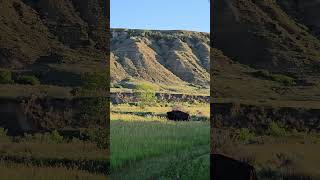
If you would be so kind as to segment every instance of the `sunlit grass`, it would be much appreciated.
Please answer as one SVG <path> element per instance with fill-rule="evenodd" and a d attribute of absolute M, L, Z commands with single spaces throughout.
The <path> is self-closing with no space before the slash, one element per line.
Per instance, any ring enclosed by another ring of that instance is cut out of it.
<path fill-rule="evenodd" d="M 204 145 L 208 145 L 210 141 L 209 137 L 209 121 L 205 121 L 197 122 L 193 121 L 187 122 L 176 122 L 168 121 L 166 118 L 157 116 L 160 114 L 164 114 L 172 109 L 171 107 L 147 107 L 142 109 L 136 106 L 121 105 L 119 106 L 113 106 L 111 110 L 111 166 L 114 168 L 118 168 L 136 163 L 137 161 L 156 156 L 175 153 L 184 150 L 198 146 Z M 201 106 L 186 107 L 190 112 L 197 113 L 197 111 L 201 111 L 208 116 L 208 106 L 203 105 Z M 145 112 L 152 113 L 152 115 L 137 115 L 137 113 L 147 113 Z"/>
<path fill-rule="evenodd" d="M 177 105 L 173 105 L 171 104 L 145 107 L 142 109 L 141 107 L 137 106 L 131 106 L 127 104 L 118 105 L 112 106 L 111 111 L 112 112 L 116 113 L 129 112 L 151 112 L 157 114 L 164 114 L 169 111 L 170 111 L 175 107 L 173 106 L 177 106 L 183 109 L 183 111 L 187 112 L 191 115 L 198 115 L 200 114 L 209 117 L 210 115 L 210 107 L 208 104 L 202 103 L 191 105 L 187 103 L 182 103 L 178 104 L 177 102 Z M 115 118 L 110 117 L 113 119 Z"/>

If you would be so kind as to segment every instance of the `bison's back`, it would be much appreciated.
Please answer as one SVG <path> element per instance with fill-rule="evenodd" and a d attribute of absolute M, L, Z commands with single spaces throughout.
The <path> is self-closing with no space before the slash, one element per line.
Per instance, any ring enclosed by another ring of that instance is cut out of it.
<path fill-rule="evenodd" d="M 211 175 L 212 179 L 217 180 L 255 180 L 257 179 L 256 174 L 254 167 L 246 163 L 238 161 L 220 154 L 211 154 Z"/>
<path fill-rule="evenodd" d="M 167 119 L 177 121 L 188 121 L 190 117 L 189 114 L 181 111 L 176 111 L 178 110 L 174 111 L 167 112 Z"/>

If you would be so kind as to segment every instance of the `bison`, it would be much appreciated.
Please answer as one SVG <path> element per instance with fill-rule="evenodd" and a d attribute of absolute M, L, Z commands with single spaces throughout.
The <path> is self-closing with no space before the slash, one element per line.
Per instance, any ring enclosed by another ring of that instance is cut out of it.
<path fill-rule="evenodd" d="M 211 172 L 211 179 L 214 180 L 255 180 L 257 179 L 256 174 L 254 167 L 244 162 L 239 161 L 220 154 L 211 154 L 210 158 L 211 164 L 210 170 Z"/>
<path fill-rule="evenodd" d="M 175 110 L 173 111 L 167 112 L 167 117 L 169 120 L 178 121 L 189 121 L 190 117 L 191 116 L 187 113 L 181 111 Z"/>

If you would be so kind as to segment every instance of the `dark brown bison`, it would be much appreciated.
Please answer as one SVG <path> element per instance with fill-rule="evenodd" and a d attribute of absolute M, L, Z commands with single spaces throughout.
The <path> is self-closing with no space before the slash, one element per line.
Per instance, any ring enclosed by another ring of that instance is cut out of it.
<path fill-rule="evenodd" d="M 191 116 L 187 113 L 181 111 L 175 110 L 173 111 L 167 112 L 167 119 L 175 121 L 189 121 L 190 117 Z"/>
<path fill-rule="evenodd" d="M 220 154 L 211 154 L 210 158 L 211 164 L 210 170 L 211 172 L 211 179 L 214 180 L 257 180 L 256 173 L 254 167 L 244 162 L 239 161 Z"/>

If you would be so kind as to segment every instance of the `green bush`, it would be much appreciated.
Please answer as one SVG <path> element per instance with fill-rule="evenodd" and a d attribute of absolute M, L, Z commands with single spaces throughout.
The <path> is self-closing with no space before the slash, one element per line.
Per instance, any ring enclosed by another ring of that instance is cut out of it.
<path fill-rule="evenodd" d="M 240 128 L 242 129 L 237 129 L 235 133 L 236 134 L 235 136 L 236 140 L 244 143 L 247 143 L 255 137 L 255 134 L 248 129 L 246 128 Z"/>
<path fill-rule="evenodd" d="M 262 77 L 266 78 L 270 76 L 270 73 L 268 71 L 264 70 L 259 70 L 254 73 L 257 77 Z"/>
<path fill-rule="evenodd" d="M 50 140 L 55 143 L 62 143 L 63 141 L 63 136 L 61 136 L 57 130 L 54 130 L 54 131 L 50 133 Z"/>
<path fill-rule="evenodd" d="M 24 136 L 25 137 L 21 140 L 24 142 L 43 143 L 56 144 L 63 143 L 64 141 L 63 135 L 62 137 L 57 130 L 55 130 L 50 133 L 46 133 L 42 134 L 42 133 L 33 134 L 29 134 L 25 133 Z"/>
<path fill-rule="evenodd" d="M 138 83 L 140 84 L 136 84 L 135 88 L 136 90 L 151 91 L 156 91 L 157 89 L 154 85 L 146 83 Z"/>
<path fill-rule="evenodd" d="M 37 85 L 41 84 L 40 83 L 39 79 L 37 77 L 30 75 L 21 75 L 23 76 L 19 76 L 17 79 L 17 83 L 22 84 Z"/>
<path fill-rule="evenodd" d="M 157 102 L 157 98 L 155 92 L 149 91 L 145 91 L 141 92 L 136 92 L 136 97 L 138 98 L 139 102 L 139 106 L 143 108 L 146 106 L 151 106 L 155 104 Z"/>
<path fill-rule="evenodd" d="M 81 75 L 81 79 L 83 84 L 83 89 L 88 90 L 104 90 L 108 88 L 109 88 L 110 85 L 108 79 L 109 76 L 106 71 L 96 71 L 94 72 L 88 72 L 84 73 Z"/>
<path fill-rule="evenodd" d="M 272 80 L 283 84 L 286 85 L 294 85 L 295 83 L 293 78 L 283 75 L 272 75 L 271 78 Z"/>
<path fill-rule="evenodd" d="M 109 131 L 107 129 L 103 128 L 99 128 L 95 129 L 86 129 L 85 132 L 88 136 L 90 141 L 96 143 L 99 149 L 105 149 L 109 147 L 108 145 L 109 139 Z"/>
<path fill-rule="evenodd" d="M 122 86 L 118 84 L 114 84 L 113 87 L 116 88 L 122 88 Z"/>
<path fill-rule="evenodd" d="M 12 73 L 9 71 L 5 70 L 1 70 L 0 73 L 0 84 L 11 84 L 15 82 L 12 80 Z"/>
<path fill-rule="evenodd" d="M 42 134 L 43 133 L 29 134 L 25 133 L 24 135 L 23 142 L 43 143 L 54 143 L 54 144 L 58 143 L 62 143 L 63 141 L 63 137 L 57 132 L 54 131 L 50 133 L 46 133 Z"/>
<path fill-rule="evenodd" d="M 106 126 L 106 110 L 108 106 L 108 99 L 105 95 L 105 93 L 110 86 L 107 71 L 97 71 L 93 72 L 87 72 L 81 75 L 81 77 L 83 84 L 78 95 L 85 96 L 89 95 L 94 97 L 83 100 L 83 104 L 80 110 L 78 125 L 83 126 Z"/>
<path fill-rule="evenodd" d="M 6 137 L 7 135 L 7 130 L 3 129 L 5 128 L 0 128 L 0 137 Z"/>
<path fill-rule="evenodd" d="M 80 115 L 78 123 L 80 123 L 77 125 L 89 127 L 94 126 L 94 127 L 99 126 L 104 126 L 106 125 L 106 121 L 105 117 L 107 112 L 106 111 L 108 104 L 108 99 L 109 98 L 100 96 L 95 98 L 90 98 L 83 100 L 83 104 L 81 107 L 80 112 L 79 116 Z"/>
<path fill-rule="evenodd" d="M 294 78 L 284 75 L 278 74 L 273 74 L 265 70 L 260 70 L 253 73 L 256 77 L 258 77 L 263 78 L 277 82 L 281 83 L 285 85 L 294 85 L 295 83 Z"/>
<path fill-rule="evenodd" d="M 284 128 L 279 124 L 275 122 L 271 122 L 269 125 L 267 132 L 269 135 L 277 137 L 284 136 L 287 134 L 286 129 Z"/>
<path fill-rule="evenodd" d="M 11 140 L 9 136 L 7 136 L 7 130 L 3 129 L 5 128 L 0 128 L 0 142 L 6 143 L 4 142 L 10 142 Z"/>

